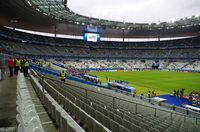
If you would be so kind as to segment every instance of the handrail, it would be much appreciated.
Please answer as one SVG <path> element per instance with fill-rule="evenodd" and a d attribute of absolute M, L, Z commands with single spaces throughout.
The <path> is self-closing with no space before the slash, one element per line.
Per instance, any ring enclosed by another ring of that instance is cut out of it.
<path fill-rule="evenodd" d="M 42 87 L 49 92 L 47 93 L 50 94 L 50 93 L 46 87 L 47 86 L 57 94 L 56 96 L 58 97 L 57 99 L 54 97 L 53 97 L 59 105 L 61 103 L 58 101 L 59 99 L 59 96 L 62 96 L 66 99 L 64 100 L 69 100 L 67 98 L 52 86 L 47 82 L 44 80 L 42 80 L 45 85 L 45 86 Z M 106 132 L 111 132 L 108 128 L 104 126 L 97 120 L 93 117 L 92 117 L 89 115 L 92 119 L 93 121 L 94 119 L 96 123 L 97 122 L 99 126 L 102 126 L 105 131 Z M 87 112 L 86 114 L 88 115 Z M 75 103 L 74 105 L 76 105 Z"/>
<path fill-rule="evenodd" d="M 155 111 L 155 117 L 156 115 L 157 110 L 169 113 L 170 114 L 170 118 L 172 118 L 172 114 L 180 115 L 180 116 L 184 117 L 184 119 L 187 117 L 197 119 L 195 120 L 200 120 L 200 118 L 198 117 L 194 117 L 194 115 L 193 116 L 189 115 L 189 112 L 188 114 L 189 110 L 187 108 L 186 110 L 183 108 L 181 108 L 177 107 L 178 108 L 183 110 L 185 110 L 185 115 L 184 113 L 178 113 L 178 111 L 175 111 L 176 109 L 177 108 L 173 106 L 170 108 L 173 108 L 174 111 L 169 110 L 165 110 L 165 109 L 146 105 L 134 102 L 135 101 L 129 101 L 131 100 L 124 99 L 111 95 L 110 95 L 103 93 L 98 92 L 82 87 L 71 84 L 66 82 L 62 82 L 63 83 L 66 85 L 76 87 L 76 88 L 84 90 L 95 93 L 96 94 L 102 95 L 110 98 L 113 98 L 114 101 L 113 100 L 113 106 L 115 106 L 114 102 L 116 100 L 114 99 L 116 99 L 130 103 L 134 103 L 133 104 L 141 106 L 151 108 L 149 109 L 154 109 Z M 48 79 L 52 81 L 55 81 L 60 83 L 61 81 L 59 80 L 54 79 L 43 75 L 42 77 L 44 80 L 44 78 Z M 194 114 L 196 114 L 200 115 L 200 113 L 194 112 L 195 111 L 190 111 L 191 112 Z M 197 124 L 197 121 L 196 122 Z"/>

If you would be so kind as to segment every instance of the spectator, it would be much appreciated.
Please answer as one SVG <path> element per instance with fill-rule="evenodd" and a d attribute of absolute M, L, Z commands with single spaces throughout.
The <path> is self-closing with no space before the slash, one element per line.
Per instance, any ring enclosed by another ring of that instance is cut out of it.
<path fill-rule="evenodd" d="M 195 98 L 193 98 L 192 102 L 192 106 L 195 106 L 196 108 L 197 104 L 197 99 Z"/>
<path fill-rule="evenodd" d="M 65 71 L 63 69 L 60 73 L 61 81 L 65 82 L 66 77 L 67 75 Z"/>
<path fill-rule="evenodd" d="M 13 72 L 14 64 L 14 60 L 10 55 L 9 59 L 8 64 L 10 75 L 10 77 L 13 77 Z"/>
<path fill-rule="evenodd" d="M 21 59 L 21 64 L 20 62 L 21 67 L 20 72 L 24 72 L 25 62 L 26 60 L 25 59 Z"/>
<path fill-rule="evenodd" d="M 155 97 L 156 95 L 156 93 L 154 89 L 152 92 L 152 96 Z"/>
<path fill-rule="evenodd" d="M 184 92 L 185 89 L 183 87 L 180 91 L 180 98 L 183 98 Z"/>
<path fill-rule="evenodd" d="M 145 94 L 141 93 L 140 99 L 143 99 L 143 95 Z"/>
<path fill-rule="evenodd" d="M 29 63 L 28 59 L 26 59 L 23 61 L 24 65 L 23 63 L 24 67 L 23 69 L 24 75 L 26 78 L 28 75 Z"/>
<path fill-rule="evenodd" d="M 179 97 L 179 90 L 177 90 L 176 95 L 178 99 Z"/>
<path fill-rule="evenodd" d="M 134 98 L 136 96 L 137 92 L 136 88 L 135 90 L 134 88 L 133 94 Z"/>
<path fill-rule="evenodd" d="M 20 68 L 20 59 L 18 57 L 15 61 L 15 67 L 14 71 L 17 76 Z"/>
<path fill-rule="evenodd" d="M 176 98 L 176 90 L 174 88 L 173 94 Z"/>
<path fill-rule="evenodd" d="M 151 95 L 151 91 L 149 90 L 148 90 L 148 97 L 149 99 Z"/>

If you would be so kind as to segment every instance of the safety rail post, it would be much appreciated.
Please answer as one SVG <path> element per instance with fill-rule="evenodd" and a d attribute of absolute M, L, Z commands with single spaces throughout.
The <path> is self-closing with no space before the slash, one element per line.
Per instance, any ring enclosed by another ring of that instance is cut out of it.
<path fill-rule="evenodd" d="M 171 111 L 170 115 L 171 121 L 172 119 L 172 113 Z"/>
<path fill-rule="evenodd" d="M 189 114 L 189 110 L 187 108 L 186 113 L 188 116 Z"/>
<path fill-rule="evenodd" d="M 154 118 L 155 117 L 156 117 L 157 108 L 155 108 Z"/>
<path fill-rule="evenodd" d="M 115 109 L 115 97 L 113 97 L 113 109 Z"/>
<path fill-rule="evenodd" d="M 139 104 L 136 104 L 135 110 L 135 114 L 137 114 L 137 105 Z"/>
<path fill-rule="evenodd" d="M 44 93 L 45 89 L 43 84 L 42 89 L 42 91 L 43 95 L 42 97 L 44 100 L 45 96 L 45 91 Z M 42 83 L 44 83 L 44 82 L 45 78 L 44 80 L 45 76 L 44 75 L 40 76 L 42 77 Z"/>
<path fill-rule="evenodd" d="M 196 126 L 198 124 L 197 120 L 198 120 L 196 117 Z"/>
<path fill-rule="evenodd" d="M 88 100 L 88 94 L 87 89 L 85 89 L 85 93 L 86 101 Z"/>
<path fill-rule="evenodd" d="M 59 105 L 60 103 L 60 97 L 61 97 L 58 91 L 57 93 L 57 98 Z"/>
<path fill-rule="evenodd" d="M 45 78 L 43 74 L 42 79 L 43 84 L 44 82 L 44 78 Z M 42 87 L 42 91 L 44 94 L 44 87 Z"/>
<path fill-rule="evenodd" d="M 172 106 L 172 110 L 173 110 L 177 109 L 175 107 L 177 106 L 173 105 Z"/>

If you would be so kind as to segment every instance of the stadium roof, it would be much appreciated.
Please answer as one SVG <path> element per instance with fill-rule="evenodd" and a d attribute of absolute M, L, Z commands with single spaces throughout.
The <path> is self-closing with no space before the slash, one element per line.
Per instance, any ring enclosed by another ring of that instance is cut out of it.
<path fill-rule="evenodd" d="M 68 7 L 67 0 L 14 0 L 16 1 L 11 0 L 8 0 L 4 1 L 0 1 L 0 8 L 1 14 L 4 13 L 4 14 L 12 16 L 11 18 L 22 19 L 26 19 L 30 21 L 31 22 L 37 22 L 43 24 L 52 24 L 56 22 L 61 22 L 74 24 L 82 26 L 83 25 L 98 25 L 104 28 L 115 29 L 124 29 L 133 34 L 138 34 L 138 30 L 141 35 L 144 33 L 149 35 L 153 31 L 155 36 L 160 30 L 160 33 L 164 33 L 169 34 L 173 32 L 173 33 L 182 34 L 179 32 L 192 32 L 196 34 L 199 34 L 200 28 L 200 16 L 196 15 L 182 19 L 173 22 L 147 23 L 137 23 L 113 21 L 102 19 L 93 18 L 81 15 L 74 12 Z"/>
<path fill-rule="evenodd" d="M 71 22 L 71 23 L 80 24 L 84 25 L 85 24 L 99 25 L 108 26 L 116 28 L 122 28 L 131 29 L 139 27 L 139 28 L 144 29 L 163 28 L 161 27 L 169 28 L 173 28 L 177 27 L 181 28 L 193 26 L 200 25 L 200 17 L 199 15 L 195 15 L 188 18 L 182 19 L 175 21 L 170 22 L 152 23 L 127 23 L 102 19 L 93 18 L 80 15 L 74 12 L 70 9 L 68 7 L 67 0 L 27 0 L 25 1 L 31 6 L 37 10 L 41 12 L 45 15 L 48 15 L 54 18 L 61 20 L 65 20 Z M 82 3 L 84 4 L 84 0 Z"/>

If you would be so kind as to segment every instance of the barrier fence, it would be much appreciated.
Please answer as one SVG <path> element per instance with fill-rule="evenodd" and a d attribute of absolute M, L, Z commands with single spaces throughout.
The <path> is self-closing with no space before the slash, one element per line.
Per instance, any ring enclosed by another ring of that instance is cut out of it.
<path fill-rule="evenodd" d="M 196 118 L 197 122 L 196 120 L 197 123 L 199 119 L 200 121 L 200 113 L 192 110 L 181 107 L 180 107 L 173 105 L 167 104 L 163 102 L 157 102 L 153 100 L 150 98 L 142 96 L 136 95 L 135 96 L 131 93 L 129 93 L 124 91 L 118 90 L 120 89 L 115 89 L 116 92 L 122 93 L 135 98 L 140 99 L 146 102 L 149 102 L 150 105 L 158 106 L 162 106 L 163 107 L 156 108 L 154 110 L 155 115 L 157 115 L 159 114 L 155 112 L 158 111 L 166 111 L 163 109 L 164 110 L 160 110 L 160 108 L 165 108 L 169 110 L 172 110 L 173 112 L 177 112 L 182 114 L 184 121 L 189 115 L 189 117 Z M 52 70 L 47 69 L 36 66 L 33 67 L 33 64 L 31 68 L 32 68 L 37 71 L 39 71 L 46 74 L 54 75 L 58 76 L 59 73 Z M 105 96 L 109 96 L 107 97 L 112 98 L 112 103 L 113 109 L 116 105 L 115 104 L 116 100 L 120 100 L 126 102 L 128 102 L 128 100 L 125 100 L 115 97 L 110 97 L 110 95 L 103 94 Z M 84 82 L 87 82 L 83 80 L 82 81 L 78 81 L 81 79 L 74 78 L 72 76 L 70 80 L 77 82 L 78 82 L 85 84 L 89 84 Z M 92 92 L 94 93 L 96 92 L 86 89 L 85 88 L 86 96 L 88 92 Z M 142 104 L 138 104 L 134 102 L 131 103 L 133 104 L 142 106 Z M 170 118 L 174 116 L 173 115 L 173 113 L 170 113 Z M 82 87 L 80 87 L 76 86 L 76 88 L 82 89 Z M 102 94 L 102 93 L 97 92 L 96 94 Z M 137 113 L 138 109 L 135 109 L 136 113 Z M 56 81 L 56 79 L 52 79 L 55 81 Z M 148 107 L 151 108 L 152 110 L 152 107 Z M 177 113 L 174 114 L 175 116 Z M 49 77 L 44 77 L 47 78 Z M 48 78 L 51 79 L 53 78 Z M 71 85 L 74 86 L 76 85 Z M 96 86 L 95 84 L 94 86 Z"/>
<path fill-rule="evenodd" d="M 200 124 L 200 113 L 187 109 L 175 106 L 165 104 L 165 103 L 150 102 L 150 104 L 149 105 L 145 105 L 135 102 L 125 99 L 99 92 L 85 88 L 68 83 L 65 82 L 64 84 L 70 87 L 74 87 L 70 89 L 75 91 L 73 92 L 77 92 L 74 88 L 82 90 L 84 90 L 84 96 L 85 96 L 87 100 L 92 100 L 92 98 L 88 96 L 92 95 L 91 94 L 99 96 L 102 98 L 107 98 L 107 100 L 110 100 L 109 104 L 106 104 L 112 106 L 113 109 L 120 109 L 124 106 L 119 106 L 119 104 L 130 104 L 135 107 L 133 107 L 126 110 L 129 111 L 133 112 L 136 114 L 145 114 L 149 115 L 150 114 L 154 116 L 155 117 L 159 116 L 164 115 L 172 120 L 176 117 L 176 119 L 178 115 L 184 122 L 191 120 L 189 119 L 195 119 L 195 123 L 198 124 Z M 46 79 L 56 82 L 62 83 L 64 83 L 60 81 L 49 77 L 43 76 L 42 75 L 43 80 Z M 148 100 L 149 102 L 149 99 L 145 97 L 144 96 L 141 100 Z M 162 107 L 160 107 L 157 105 L 161 105 Z M 146 114 L 145 111 L 148 110 L 148 111 Z M 104 103 L 106 102 L 101 102 Z M 162 108 L 163 107 L 165 107 L 165 108 Z M 136 98 L 138 98 L 137 96 Z M 132 109 L 133 108 L 135 109 Z"/>
<path fill-rule="evenodd" d="M 2 80 L 3 79 L 5 74 L 6 74 L 6 70 L 8 67 L 8 63 L 9 55 L 7 54 L 0 53 L 0 80 Z"/>

